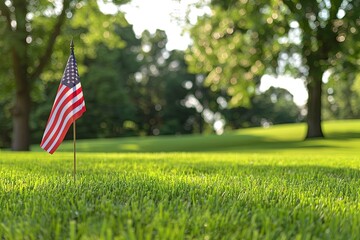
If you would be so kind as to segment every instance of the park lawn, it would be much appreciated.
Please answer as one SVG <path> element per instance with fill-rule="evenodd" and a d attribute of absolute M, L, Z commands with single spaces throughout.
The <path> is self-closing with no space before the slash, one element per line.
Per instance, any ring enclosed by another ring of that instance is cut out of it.
<path fill-rule="evenodd" d="M 324 151 L 338 153 L 342 151 L 357 151 L 360 141 L 360 120 L 344 120 L 342 121 L 331 121 L 323 123 L 323 127 L 326 137 L 325 139 L 317 139 L 309 141 L 303 141 L 306 131 L 306 126 L 304 123 L 298 124 L 290 124 L 278 125 L 267 128 L 249 128 L 232 131 L 220 136 L 210 134 L 206 135 L 156 136 L 158 137 L 133 137 L 108 139 L 76 140 L 76 148 L 78 152 L 106 152 L 127 153 L 131 152 L 135 153 L 182 152 L 238 152 L 242 153 L 279 152 L 289 152 L 302 150 L 302 152 L 318 153 Z M 56 152 L 73 152 L 73 141 L 64 141 Z M 32 151 L 43 151 L 38 145 L 32 146 Z"/>
<path fill-rule="evenodd" d="M 275 126 L 267 129 L 254 128 L 241 130 L 221 136 L 167 137 L 118 139 L 79 141 L 77 182 L 73 182 L 71 142 L 63 144 L 61 151 L 51 155 L 44 152 L 36 152 L 37 146 L 33 146 L 34 152 L 26 153 L 0 152 L 0 239 L 7 239 L 360 239 L 360 205 L 359 200 L 360 178 L 360 159 L 359 151 L 360 121 L 325 122 L 324 127 L 327 138 L 302 142 L 305 126 L 301 124 Z M 125 144 L 134 144 L 126 153 Z"/>

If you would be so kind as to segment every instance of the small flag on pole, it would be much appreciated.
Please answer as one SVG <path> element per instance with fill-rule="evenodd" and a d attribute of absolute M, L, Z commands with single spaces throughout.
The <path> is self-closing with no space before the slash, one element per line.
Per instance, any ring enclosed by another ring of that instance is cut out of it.
<path fill-rule="evenodd" d="M 72 47 L 70 56 L 68 60 L 67 65 L 60 83 L 57 93 L 43 136 L 40 146 L 46 151 L 53 154 L 62 142 L 70 126 L 76 120 L 81 117 L 86 110 L 79 74 L 78 73 L 76 60 Z"/>

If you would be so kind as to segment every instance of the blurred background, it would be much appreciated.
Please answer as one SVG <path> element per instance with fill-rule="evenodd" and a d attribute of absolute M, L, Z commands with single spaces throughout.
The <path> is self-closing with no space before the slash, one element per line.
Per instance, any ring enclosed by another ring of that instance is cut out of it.
<path fill-rule="evenodd" d="M 0 51 L 2 58 L 0 66 L 0 148 L 10 148 L 14 150 L 29 150 L 30 144 L 39 144 L 69 55 L 70 39 L 74 39 L 75 51 L 87 109 L 86 113 L 77 122 L 77 138 L 113 138 L 117 137 L 216 133 L 221 134 L 229 130 L 259 126 L 268 127 L 275 124 L 303 122 L 307 124 L 305 139 L 324 137 L 321 124 L 323 120 L 360 118 L 360 90 L 359 60 L 360 50 L 360 1 L 342 0 L 206 0 L 202 1 L 158 0 L 151 1 L 129 0 L 101 0 L 97 1 L 79 0 L 6 0 L 0 2 Z"/>

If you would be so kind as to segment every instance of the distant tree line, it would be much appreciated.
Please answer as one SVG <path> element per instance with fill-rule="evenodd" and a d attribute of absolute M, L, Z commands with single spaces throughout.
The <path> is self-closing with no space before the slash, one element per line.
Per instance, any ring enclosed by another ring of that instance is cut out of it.
<path fill-rule="evenodd" d="M 204 77 L 200 75 L 190 74 L 184 58 L 184 52 L 176 50 L 170 51 L 166 49 L 167 37 L 165 33 L 159 30 L 152 34 L 146 31 L 142 34 L 141 38 L 137 38 L 131 26 L 118 26 L 115 33 L 123 40 L 126 47 L 110 48 L 104 44 L 99 44 L 94 47 L 95 57 L 85 57 L 80 59 L 87 70 L 80 77 L 82 82 L 87 111 L 77 122 L 77 138 L 104 138 L 128 136 L 140 136 L 201 133 L 208 132 L 222 132 L 224 128 L 238 128 L 283 123 L 297 122 L 301 120 L 300 111 L 293 101 L 290 93 L 283 89 L 270 88 L 267 92 L 255 94 L 252 98 L 250 107 L 243 107 L 229 108 L 228 103 L 230 96 L 225 92 L 215 91 L 203 84 Z M 31 143 L 38 143 L 41 139 L 60 79 L 53 79 L 49 81 L 44 81 L 34 98 L 32 114 L 30 115 Z M 2 131 L 0 143 L 2 147 L 9 147 L 11 142 L 11 116 L 9 109 L 11 101 L 0 101 L 0 106 L 3 110 L 0 116 L 0 122 Z M 81 52 L 82 46 L 76 45 L 74 53 Z M 67 138 L 72 138 L 70 131 Z M 64 66 L 67 61 L 64 56 Z"/>

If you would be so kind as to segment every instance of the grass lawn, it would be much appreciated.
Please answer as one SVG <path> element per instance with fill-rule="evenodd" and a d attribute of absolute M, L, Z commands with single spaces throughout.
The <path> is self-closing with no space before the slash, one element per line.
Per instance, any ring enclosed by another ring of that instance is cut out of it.
<path fill-rule="evenodd" d="M 76 184 L 72 177 L 72 142 L 65 142 L 53 156 L 34 146 L 31 153 L 0 152 L 0 239 L 290 239 L 360 239 L 360 205 L 359 200 L 360 178 L 360 121 L 335 121 L 324 123 L 325 139 L 302 141 L 306 126 L 301 124 L 275 126 L 267 129 L 256 128 L 240 130 L 220 136 L 187 136 L 85 140 L 77 142 L 78 173 Z"/>

